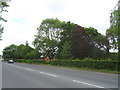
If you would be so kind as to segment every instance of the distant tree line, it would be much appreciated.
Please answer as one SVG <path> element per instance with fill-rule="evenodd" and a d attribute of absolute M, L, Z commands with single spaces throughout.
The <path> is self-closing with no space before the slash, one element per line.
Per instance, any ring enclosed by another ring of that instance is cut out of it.
<path fill-rule="evenodd" d="M 115 48 L 114 46 L 115 45 L 110 43 L 111 37 L 110 39 L 110 35 L 112 34 L 108 33 L 110 29 L 108 30 L 107 31 L 107 36 L 105 36 L 101 34 L 95 29 L 91 27 L 90 28 L 86 28 L 70 22 L 61 21 L 57 19 L 44 19 L 41 24 L 37 29 L 38 32 L 36 36 L 35 34 L 35 38 L 32 44 L 33 44 L 34 48 L 31 48 L 28 43 L 27 41 L 25 46 L 22 44 L 18 46 L 13 44 L 3 49 L 3 57 L 6 58 L 25 59 L 39 59 L 47 56 L 51 59 L 57 58 L 58 59 L 74 59 L 78 58 L 79 59 L 83 59 L 87 57 L 95 59 L 105 59 L 110 57 L 111 53 L 110 52 L 109 53 L 110 49 Z"/>

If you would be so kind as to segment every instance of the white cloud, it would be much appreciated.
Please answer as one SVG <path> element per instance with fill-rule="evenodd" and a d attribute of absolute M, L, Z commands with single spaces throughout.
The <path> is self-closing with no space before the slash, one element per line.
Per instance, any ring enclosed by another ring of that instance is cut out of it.
<path fill-rule="evenodd" d="M 0 46 L 0 51 L 2 51 L 3 48 L 11 44 L 16 44 L 18 45 L 22 43 L 25 43 L 26 40 L 30 42 L 31 44 L 34 39 L 34 35 L 37 34 L 37 30 L 36 29 L 44 19 L 49 18 L 57 18 L 62 21 L 70 21 L 84 27 L 93 27 L 99 30 L 100 33 L 105 34 L 106 29 L 109 28 L 109 19 L 110 13 L 111 11 L 117 3 L 118 0 L 13 0 L 10 2 L 10 6 L 8 9 L 9 12 L 4 14 L 3 16 L 8 20 L 8 22 L 4 24 L 5 28 L 2 39 L 4 40 L 0 41 L 1 48 Z M 1 52 L 0 53 L 1 55 Z"/>

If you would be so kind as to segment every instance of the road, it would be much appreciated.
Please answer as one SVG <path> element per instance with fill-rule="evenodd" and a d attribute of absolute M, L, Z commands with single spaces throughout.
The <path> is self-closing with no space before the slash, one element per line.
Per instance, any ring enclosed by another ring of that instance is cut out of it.
<path fill-rule="evenodd" d="M 96 72 L 86 71 L 82 70 L 78 70 L 63 68 L 50 66 L 40 65 L 25 64 L 19 63 L 10 64 L 5 62 L 2 62 L 2 88 L 118 88 L 118 75 L 116 74 L 112 74 Z"/>

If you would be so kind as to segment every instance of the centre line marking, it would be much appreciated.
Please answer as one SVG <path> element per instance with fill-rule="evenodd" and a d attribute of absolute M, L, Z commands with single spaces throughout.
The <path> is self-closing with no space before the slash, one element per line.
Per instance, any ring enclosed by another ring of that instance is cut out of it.
<path fill-rule="evenodd" d="M 75 82 L 85 84 L 91 86 L 93 86 L 99 88 L 104 88 L 106 87 L 102 87 L 97 85 L 90 84 L 88 83 L 75 80 L 72 80 Z"/>
<path fill-rule="evenodd" d="M 29 68 L 26 70 L 35 71 L 33 69 L 29 69 Z"/>
<path fill-rule="evenodd" d="M 9 65 L 14 66 L 16 65 L 9 64 Z"/>
<path fill-rule="evenodd" d="M 20 66 L 15 66 L 18 68 L 23 68 Z"/>
<path fill-rule="evenodd" d="M 55 77 L 59 77 L 56 75 L 52 74 L 43 72 L 39 72 L 39 73 L 44 74 Z"/>
<path fill-rule="evenodd" d="M 24 69 L 32 71 L 31 70 L 33 69 L 25 68 Z"/>

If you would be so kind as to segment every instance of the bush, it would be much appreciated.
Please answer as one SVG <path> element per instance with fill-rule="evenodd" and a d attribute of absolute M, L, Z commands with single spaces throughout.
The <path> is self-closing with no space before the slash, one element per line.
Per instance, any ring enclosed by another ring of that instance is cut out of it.
<path fill-rule="evenodd" d="M 118 71 L 118 70 L 120 67 L 119 65 L 118 67 L 118 61 L 112 61 L 111 59 L 105 60 L 94 60 L 90 58 L 86 58 L 83 60 L 56 60 L 47 62 L 44 60 L 37 60 L 39 59 L 30 60 L 18 59 L 15 61 L 19 62 L 23 62 L 31 64 L 32 63 L 48 64 L 62 66 L 76 67 L 80 67 L 81 69 L 81 67 L 93 69 L 101 69 L 99 70 L 103 69 L 112 70 Z"/>
<path fill-rule="evenodd" d="M 76 60 L 78 61 L 73 60 L 75 61 L 69 60 L 60 60 L 50 61 L 50 64 L 53 65 L 67 66 L 74 67 L 81 67 L 95 69 L 103 69 L 112 70 L 116 70 L 117 72 L 118 68 L 118 62 L 116 61 L 112 61 L 98 60 L 86 59 L 84 60 L 78 60 L 80 61 Z"/>
<path fill-rule="evenodd" d="M 89 57 L 82 59 L 85 61 L 94 61 L 96 59 L 88 58 Z"/>

